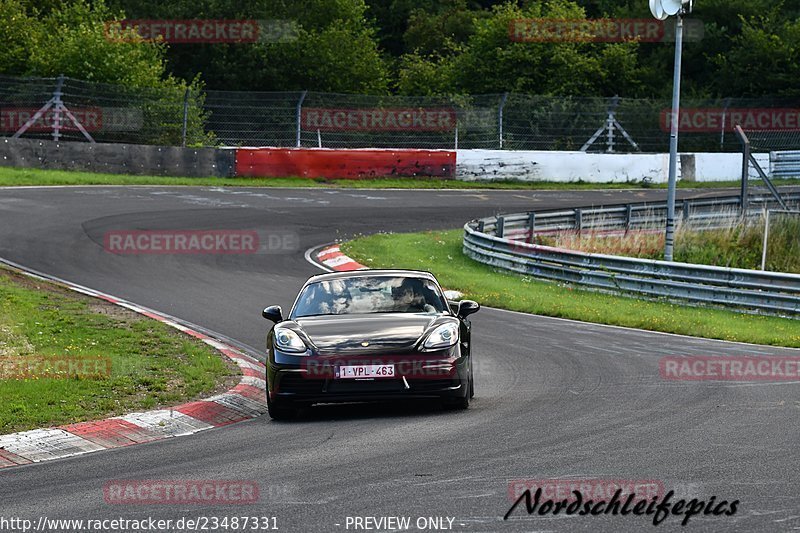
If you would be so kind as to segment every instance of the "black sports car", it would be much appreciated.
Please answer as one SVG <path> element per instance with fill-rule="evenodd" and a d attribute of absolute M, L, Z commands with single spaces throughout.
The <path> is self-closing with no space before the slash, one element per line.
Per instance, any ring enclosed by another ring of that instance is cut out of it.
<path fill-rule="evenodd" d="M 458 302 L 448 301 L 434 276 L 426 272 L 395 270 L 363 270 L 318 275 L 310 278 L 301 289 L 288 316 L 284 318 L 280 306 L 267 307 L 261 314 L 275 323 L 267 337 L 267 395 L 269 415 L 275 419 L 291 418 L 299 407 L 319 403 L 366 401 L 408 398 L 439 398 L 452 407 L 466 409 L 474 393 L 473 372 L 470 351 L 470 323 L 466 317 L 480 309 L 476 302 L 465 300 Z"/>

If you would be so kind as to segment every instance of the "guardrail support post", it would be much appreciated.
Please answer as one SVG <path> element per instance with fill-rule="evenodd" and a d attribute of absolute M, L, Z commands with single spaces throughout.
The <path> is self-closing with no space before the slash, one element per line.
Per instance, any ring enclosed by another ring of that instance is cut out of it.
<path fill-rule="evenodd" d="M 688 222 L 690 217 L 690 204 L 688 200 L 684 200 L 682 206 L 682 218 L 684 222 Z"/>
<path fill-rule="evenodd" d="M 626 233 L 630 230 L 632 218 L 632 213 L 633 209 L 631 204 L 627 204 L 626 206 L 625 223 L 625 231 Z"/>
<path fill-rule="evenodd" d="M 535 212 L 529 212 L 529 218 L 528 223 L 530 234 L 529 241 L 532 245 L 534 241 L 535 231 L 536 216 Z"/>
<path fill-rule="evenodd" d="M 583 227 L 582 216 L 582 210 L 580 209 L 575 209 L 575 229 L 580 232 L 581 231 Z"/>
<path fill-rule="evenodd" d="M 478 221 L 477 227 L 477 231 L 481 233 L 484 233 L 485 227 L 484 219 L 483 221 L 482 219 Z"/>
<path fill-rule="evenodd" d="M 498 218 L 497 216 L 496 222 L 495 235 L 498 237 L 504 237 L 504 225 L 505 219 L 503 216 L 499 216 Z"/>

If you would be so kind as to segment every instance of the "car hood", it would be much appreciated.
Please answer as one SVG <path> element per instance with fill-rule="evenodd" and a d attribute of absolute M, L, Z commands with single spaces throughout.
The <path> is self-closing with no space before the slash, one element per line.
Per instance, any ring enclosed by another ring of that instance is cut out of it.
<path fill-rule="evenodd" d="M 386 314 L 332 315 L 309 317 L 295 319 L 321 353 L 396 353 L 412 350 L 422 335 L 433 323 L 447 315 L 433 314 L 388 313 Z"/>

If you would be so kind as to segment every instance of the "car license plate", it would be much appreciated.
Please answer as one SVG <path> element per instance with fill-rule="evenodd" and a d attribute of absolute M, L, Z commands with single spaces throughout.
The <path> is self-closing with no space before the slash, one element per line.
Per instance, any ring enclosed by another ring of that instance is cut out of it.
<path fill-rule="evenodd" d="M 339 379 L 358 379 L 381 378 L 391 378 L 395 377 L 395 369 L 393 364 L 387 365 L 365 365 L 339 366 L 336 371 L 335 377 Z"/>

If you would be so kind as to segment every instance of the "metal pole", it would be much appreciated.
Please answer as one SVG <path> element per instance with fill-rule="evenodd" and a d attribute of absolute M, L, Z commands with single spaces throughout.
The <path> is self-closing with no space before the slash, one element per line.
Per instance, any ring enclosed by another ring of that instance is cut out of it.
<path fill-rule="evenodd" d="M 502 149 L 503 147 L 503 113 L 504 107 L 509 93 L 504 93 L 501 100 L 498 111 L 498 116 L 499 138 L 499 148 Z"/>
<path fill-rule="evenodd" d="M 727 113 L 731 103 L 731 99 L 726 97 L 725 102 L 725 106 L 723 111 L 721 131 L 720 144 L 720 150 L 724 150 L 725 133 Z"/>
<path fill-rule="evenodd" d="M 190 89 L 186 88 L 184 96 L 183 114 L 182 135 L 182 146 L 185 147 L 187 138 L 188 118 L 188 111 L 189 103 Z"/>
<path fill-rule="evenodd" d="M 748 189 L 749 179 L 749 169 L 751 153 L 751 147 L 749 139 L 744 133 L 744 132 L 740 125 L 736 125 L 735 129 L 742 143 L 743 148 L 743 156 L 740 198 L 741 213 L 743 217 L 746 216 L 748 209 L 748 199 L 749 193 Z"/>
<path fill-rule="evenodd" d="M 60 141 L 61 117 L 61 113 L 63 104 L 62 99 L 62 91 L 64 80 L 64 76 L 62 73 L 57 79 L 57 85 L 53 96 L 54 104 L 53 137 L 54 141 Z"/>
<path fill-rule="evenodd" d="M 770 212 L 768 208 L 765 208 L 765 227 L 763 243 L 762 249 L 762 253 L 761 270 L 764 271 L 766 263 L 767 247 L 769 228 Z"/>
<path fill-rule="evenodd" d="M 675 220 L 675 206 L 677 171 L 678 130 L 679 126 L 681 69 L 683 34 L 683 23 L 682 12 L 676 16 L 676 39 L 674 68 L 673 93 L 670 144 L 669 175 L 665 245 L 664 257 L 666 261 L 673 261 L 673 255 Z"/>
<path fill-rule="evenodd" d="M 296 147 L 301 147 L 301 141 L 302 105 L 306 96 L 308 91 L 304 90 L 300 97 L 296 107 Z"/>

